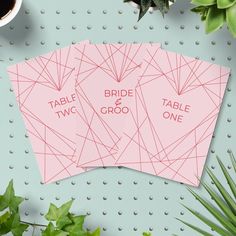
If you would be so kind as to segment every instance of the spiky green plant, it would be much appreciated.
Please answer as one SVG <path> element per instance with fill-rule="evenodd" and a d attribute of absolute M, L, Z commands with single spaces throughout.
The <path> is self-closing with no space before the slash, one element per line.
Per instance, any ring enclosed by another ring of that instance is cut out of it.
<path fill-rule="evenodd" d="M 139 20 L 146 14 L 150 7 L 156 7 L 161 13 L 164 17 L 164 14 L 168 11 L 170 6 L 170 2 L 174 2 L 174 0 L 124 0 L 124 2 L 134 2 L 140 6 L 139 18 L 137 19 Z"/>
<path fill-rule="evenodd" d="M 190 208 L 186 206 L 183 206 L 200 220 L 211 228 L 215 233 L 211 233 L 207 232 L 202 229 L 184 221 L 180 219 L 177 219 L 202 235 L 207 236 L 215 236 L 217 232 L 217 234 L 223 236 L 236 236 L 236 185 L 235 181 L 236 167 L 236 161 L 232 153 L 230 151 L 230 156 L 233 168 L 234 173 L 234 177 L 230 175 L 227 169 L 220 159 L 217 157 L 218 162 L 224 175 L 226 181 L 231 191 L 226 191 L 225 184 L 220 181 L 213 173 L 208 167 L 207 172 L 217 190 L 217 191 L 212 187 L 207 184 L 203 183 L 203 186 L 208 193 L 212 199 L 217 204 L 214 206 L 208 201 L 192 190 L 190 188 L 189 190 L 194 197 L 203 205 L 212 216 L 216 219 L 217 223 L 209 219 L 205 216 Z"/>
<path fill-rule="evenodd" d="M 192 11 L 201 15 L 201 20 L 206 22 L 205 23 L 205 29 L 206 33 L 210 33 L 216 31 L 222 27 L 226 22 L 227 25 L 229 30 L 234 37 L 236 37 L 236 0 L 192 0 L 193 4 L 197 5 L 196 7 L 192 9 Z"/>

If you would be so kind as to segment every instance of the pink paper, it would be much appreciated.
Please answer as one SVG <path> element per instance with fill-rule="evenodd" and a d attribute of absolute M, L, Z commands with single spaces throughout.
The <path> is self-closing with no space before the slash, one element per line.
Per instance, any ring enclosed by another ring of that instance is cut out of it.
<path fill-rule="evenodd" d="M 83 47 L 75 48 L 76 54 L 75 65 L 76 81 L 76 92 L 78 96 L 78 113 L 77 120 L 78 124 L 77 135 L 77 146 L 78 166 L 88 167 L 99 166 L 113 166 L 117 158 L 117 153 L 119 149 L 119 143 L 122 138 L 125 122 L 132 121 L 132 111 L 135 106 L 135 90 L 139 77 L 143 59 L 147 54 L 147 49 L 155 49 L 160 48 L 160 44 L 108 44 L 94 45 L 90 44 Z"/>
<path fill-rule="evenodd" d="M 116 164 L 128 167 L 133 169 L 191 185 L 195 186 L 199 186 L 199 180 L 202 174 L 215 126 L 222 102 L 230 71 L 230 69 L 199 60 L 163 50 L 149 50 L 149 56 L 145 58 L 145 63 L 143 72 L 136 90 L 136 110 L 133 121 L 126 124 L 125 133 L 120 144 L 120 150 Z"/>
<path fill-rule="evenodd" d="M 37 159 L 43 182 L 48 183 L 63 179 L 78 174 L 83 173 L 85 170 L 76 166 L 76 160 L 75 156 L 76 148 L 75 140 L 76 114 L 76 97 L 74 88 L 75 84 L 74 75 L 74 69 L 71 63 L 74 56 L 74 51 L 72 46 L 66 48 L 60 49 L 45 55 L 9 67 L 8 71 L 17 99 L 18 104 L 24 120 L 33 149 Z M 77 44 L 77 48 L 82 48 L 82 44 Z"/>

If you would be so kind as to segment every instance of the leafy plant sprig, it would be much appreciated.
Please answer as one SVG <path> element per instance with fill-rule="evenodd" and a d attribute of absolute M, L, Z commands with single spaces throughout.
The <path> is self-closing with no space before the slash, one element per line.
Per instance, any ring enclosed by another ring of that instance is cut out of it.
<path fill-rule="evenodd" d="M 42 232 L 42 236 L 100 236 L 100 228 L 98 228 L 93 232 L 88 231 L 83 228 L 84 222 L 86 216 L 82 215 L 77 216 L 70 212 L 71 207 L 73 202 L 72 200 L 62 205 L 61 207 L 57 208 L 54 204 L 50 204 L 49 210 L 45 217 L 48 222 L 48 225 L 43 225 L 21 221 L 19 211 L 19 205 L 25 200 L 21 197 L 17 196 L 16 197 L 13 185 L 13 181 L 11 180 L 4 194 L 0 196 L 0 211 L 2 212 L 0 215 L 0 235 L 4 235 L 11 232 L 13 236 L 22 236 L 25 231 L 31 226 L 35 228 L 37 226 L 46 228 Z"/>
<path fill-rule="evenodd" d="M 221 169 L 226 181 L 228 184 L 230 191 L 227 191 L 224 184 L 218 179 L 210 169 L 207 169 L 207 172 L 211 179 L 214 185 L 218 191 L 217 191 L 208 184 L 202 183 L 205 189 L 216 204 L 217 207 L 213 206 L 210 202 L 202 197 L 193 190 L 189 189 L 190 193 L 197 199 L 216 220 L 219 223 L 216 223 L 207 217 L 192 209 L 186 206 L 183 206 L 200 220 L 208 226 L 219 235 L 224 236 L 236 236 L 236 184 L 235 180 L 236 168 L 236 159 L 230 151 L 230 156 L 234 172 L 234 176 L 230 175 L 227 169 L 220 159 L 217 156 L 218 163 Z M 213 236 L 213 234 L 205 231 L 202 229 L 187 222 L 181 219 L 177 219 L 202 235 L 207 236 Z"/>
<path fill-rule="evenodd" d="M 136 3 L 140 6 L 140 9 L 138 21 L 146 14 L 150 7 L 156 7 L 161 13 L 164 17 L 164 14 L 168 11 L 170 6 L 170 2 L 174 2 L 174 0 L 124 0 L 124 2 L 130 2 L 132 1 Z"/>
<path fill-rule="evenodd" d="M 89 231 L 84 228 L 85 215 L 76 215 L 70 212 L 71 207 L 73 203 L 73 199 L 59 207 L 51 203 L 48 212 L 45 216 L 45 218 L 48 222 L 48 225 L 44 225 L 35 223 L 26 222 L 21 220 L 20 215 L 19 208 L 20 204 L 24 201 L 24 198 L 15 195 L 13 181 L 11 180 L 4 194 L 0 196 L 0 236 L 10 233 L 14 236 L 22 236 L 29 227 L 33 227 L 33 236 L 34 234 L 35 227 L 43 228 L 42 232 L 42 236 L 101 236 L 100 228 L 97 228 L 94 232 Z M 143 233 L 143 236 L 151 236 L 151 233 Z"/>

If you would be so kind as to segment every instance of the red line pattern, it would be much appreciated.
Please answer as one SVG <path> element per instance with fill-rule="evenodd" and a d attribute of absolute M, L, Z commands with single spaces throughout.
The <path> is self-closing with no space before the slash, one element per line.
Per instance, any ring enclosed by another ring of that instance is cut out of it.
<path fill-rule="evenodd" d="M 161 50 L 149 51 L 149 57 L 145 59 L 145 68 L 136 89 L 136 109 L 133 113 L 133 123 L 136 129 L 128 128 L 133 126 L 129 123 L 127 129 L 120 145 L 120 150 L 116 164 L 132 168 L 137 170 L 194 186 L 198 186 L 205 162 L 224 94 L 230 71 L 229 69 L 195 59 L 186 57 L 178 54 Z M 191 93 L 195 102 L 199 101 L 204 101 L 208 109 L 203 109 L 202 104 L 198 103 L 197 110 L 199 119 L 194 119 L 186 132 L 184 128 L 179 129 L 177 136 L 175 128 L 171 123 L 167 130 L 162 127 L 163 123 L 160 110 L 153 111 L 152 103 L 154 103 L 161 99 L 159 92 L 164 81 L 177 98 L 183 97 Z M 154 95 L 149 91 L 157 89 Z M 203 97 L 198 97 L 201 93 Z"/>
<path fill-rule="evenodd" d="M 59 126 L 53 125 L 53 122 L 49 122 L 48 117 L 52 118 L 50 114 L 45 114 L 45 110 L 48 105 L 45 101 L 44 97 L 47 97 L 48 99 L 57 98 L 64 96 L 64 89 L 69 87 L 71 88 L 70 92 L 74 94 L 74 68 L 70 65 L 73 54 L 73 50 L 72 46 L 67 48 L 58 50 L 43 56 L 38 57 L 10 67 L 8 71 L 14 88 L 18 104 L 23 116 L 25 123 L 31 142 L 32 146 L 38 162 L 44 183 L 49 183 L 75 175 L 84 172 L 84 168 L 77 168 L 75 160 L 76 145 L 75 144 L 75 137 L 69 134 L 75 132 L 75 128 L 66 120 L 62 119 Z M 65 135 L 65 129 L 70 130 Z M 57 118 L 55 115 L 55 121 Z"/>
<path fill-rule="evenodd" d="M 125 115 L 103 115 L 100 111 L 99 106 L 110 102 L 111 98 L 100 102 L 104 94 L 104 89 L 131 89 L 135 90 L 138 80 L 138 76 L 145 53 L 147 53 L 147 47 L 151 48 L 152 44 L 105 44 L 103 45 L 84 45 L 83 49 L 75 47 L 76 53 L 75 61 L 76 79 L 76 93 L 78 97 L 78 110 L 77 121 L 78 125 L 77 134 L 77 155 L 78 157 L 77 166 L 113 166 L 117 158 L 117 153 L 119 149 L 119 143 L 122 138 L 123 132 L 123 123 L 131 118 L 131 114 Z M 124 103 L 131 109 L 134 98 Z M 155 45 L 155 48 L 160 48 L 160 45 Z"/>

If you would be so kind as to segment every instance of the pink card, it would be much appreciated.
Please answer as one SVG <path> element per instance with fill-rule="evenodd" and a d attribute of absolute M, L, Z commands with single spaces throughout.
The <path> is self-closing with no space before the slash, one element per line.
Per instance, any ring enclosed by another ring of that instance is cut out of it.
<path fill-rule="evenodd" d="M 147 54 L 147 49 L 155 49 L 160 48 L 160 44 L 106 44 L 94 45 L 90 44 L 83 47 L 75 48 L 76 54 L 75 62 L 76 84 L 76 91 L 78 98 L 78 113 L 77 120 L 78 124 L 77 135 L 77 156 L 78 158 L 77 165 L 85 167 L 102 166 L 113 166 L 117 158 L 117 153 L 119 149 L 119 143 L 123 134 L 125 122 L 132 121 L 132 115 L 130 111 L 134 109 L 135 105 L 135 88 L 137 84 L 143 59 Z"/>
<path fill-rule="evenodd" d="M 218 116 L 229 76 L 230 69 L 199 60 L 163 50 L 149 50 L 148 57 L 145 58 L 145 66 L 135 93 L 136 101 L 136 111 L 133 117 L 133 121 L 126 124 L 125 132 L 122 140 L 120 143 L 120 150 L 116 164 L 128 167 L 133 169 L 191 185 L 198 186 L 200 177 L 201 177 Z"/>
<path fill-rule="evenodd" d="M 74 50 L 72 46 L 66 48 L 60 49 L 45 55 L 9 67 L 8 71 L 24 121 L 26 126 L 33 150 L 36 156 L 44 184 L 63 179 L 84 172 L 85 170 L 76 166 L 75 157 L 76 143 L 75 145 L 76 109 L 76 101 L 75 89 L 74 70 L 71 59 L 74 57 Z M 83 43 L 76 45 L 77 48 L 83 48 Z"/>

